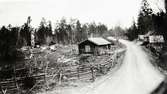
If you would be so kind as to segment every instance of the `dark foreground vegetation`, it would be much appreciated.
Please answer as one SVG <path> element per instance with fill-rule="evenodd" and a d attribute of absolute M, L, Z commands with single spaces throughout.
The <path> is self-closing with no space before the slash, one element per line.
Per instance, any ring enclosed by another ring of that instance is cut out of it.
<path fill-rule="evenodd" d="M 66 45 L 66 46 L 58 44 L 59 45 L 54 45 L 56 49 L 50 49 L 50 46 L 47 46 L 46 49 L 42 50 L 42 48 L 36 48 L 32 49 L 33 53 L 34 53 L 32 57 L 30 58 L 29 52 L 30 50 L 23 51 L 27 58 L 23 61 L 17 61 L 13 64 L 6 64 L 2 66 L 1 65 L 0 78 L 1 90 L 2 92 L 6 90 L 6 94 L 19 94 L 17 93 L 24 94 L 35 94 L 38 92 L 46 92 L 53 89 L 58 88 L 63 88 L 72 87 L 74 88 L 80 86 L 84 84 L 93 82 L 99 77 L 106 74 L 111 70 L 117 65 L 119 61 L 117 60 L 123 56 L 124 52 L 125 51 L 122 51 L 118 53 L 114 53 L 115 50 L 119 49 L 118 46 L 113 47 L 111 51 L 105 54 L 99 56 L 84 54 L 86 55 L 78 55 L 78 51 L 74 50 L 77 49 L 77 45 Z"/>

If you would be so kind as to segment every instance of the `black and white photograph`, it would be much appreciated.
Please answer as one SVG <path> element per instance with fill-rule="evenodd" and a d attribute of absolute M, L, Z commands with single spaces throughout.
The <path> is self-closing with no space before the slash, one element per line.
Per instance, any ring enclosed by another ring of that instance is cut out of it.
<path fill-rule="evenodd" d="M 0 94 L 167 94 L 167 0 L 0 0 Z"/>

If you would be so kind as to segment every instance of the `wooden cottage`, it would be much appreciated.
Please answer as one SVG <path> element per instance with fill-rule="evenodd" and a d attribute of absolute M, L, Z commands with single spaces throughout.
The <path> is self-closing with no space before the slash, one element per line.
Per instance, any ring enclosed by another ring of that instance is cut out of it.
<path fill-rule="evenodd" d="M 87 40 L 83 41 L 82 42 L 78 44 L 79 54 L 89 54 L 100 55 L 105 53 L 106 51 L 106 50 L 110 49 L 111 43 L 112 42 L 110 42 L 105 39 L 100 37 L 95 37 L 97 38 L 88 38 Z"/>

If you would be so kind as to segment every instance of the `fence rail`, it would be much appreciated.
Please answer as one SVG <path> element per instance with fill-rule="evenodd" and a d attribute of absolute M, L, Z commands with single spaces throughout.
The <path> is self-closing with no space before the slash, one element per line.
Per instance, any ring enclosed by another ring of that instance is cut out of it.
<path fill-rule="evenodd" d="M 105 74 L 113 67 L 114 67 L 117 61 L 116 62 L 116 58 L 119 58 L 125 50 L 123 50 L 116 53 L 115 56 L 110 56 L 105 60 L 101 63 L 93 63 L 95 64 L 90 63 L 79 65 L 73 65 L 69 67 L 69 66 L 59 68 L 59 70 L 52 73 L 49 73 L 48 70 L 48 66 L 47 64 L 45 69 L 43 69 L 43 72 L 34 74 L 35 75 L 27 76 L 30 77 L 35 78 L 36 82 L 36 83 L 33 87 L 28 90 L 30 90 L 34 89 L 36 87 L 42 86 L 44 85 L 39 83 L 46 83 L 46 87 L 49 87 L 49 85 L 47 84 L 50 79 L 54 80 L 56 82 L 54 83 L 62 84 L 64 81 L 69 80 L 69 82 L 72 78 L 81 79 L 79 80 L 87 79 L 91 81 L 95 81 L 97 75 L 101 74 L 101 75 Z M 1 92 L 0 94 L 12 94 L 10 93 L 14 94 L 13 91 L 15 91 L 20 92 L 20 89 L 23 85 L 24 80 L 28 77 L 26 76 L 21 76 L 17 77 L 16 75 L 16 77 L 9 79 L 1 80 L 0 82 L 0 86 Z M 22 70 L 26 70 L 23 68 L 19 69 L 15 69 L 15 71 L 16 73 Z M 23 93 L 19 93 L 21 94 Z"/>

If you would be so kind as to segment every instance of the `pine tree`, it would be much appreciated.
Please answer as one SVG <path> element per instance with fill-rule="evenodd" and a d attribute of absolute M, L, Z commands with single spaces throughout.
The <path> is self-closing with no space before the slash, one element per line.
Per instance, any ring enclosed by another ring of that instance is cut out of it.
<path fill-rule="evenodd" d="M 152 16 L 153 12 L 151 8 L 150 8 L 148 3 L 147 0 L 143 0 L 142 3 L 141 9 L 139 14 L 138 17 L 138 22 L 137 20 L 138 24 L 137 22 L 138 29 L 140 34 L 146 34 L 148 32 L 153 30 L 153 25 Z"/>
<path fill-rule="evenodd" d="M 133 25 L 127 30 L 128 32 L 126 34 L 129 40 L 131 40 L 131 41 L 138 38 L 138 31 L 135 21 L 133 21 Z"/>
<path fill-rule="evenodd" d="M 77 20 L 76 25 L 76 36 L 77 42 L 83 41 L 82 40 L 82 29 L 81 24 L 79 20 Z"/>
<path fill-rule="evenodd" d="M 45 18 L 42 18 L 41 23 L 40 21 L 40 25 L 37 31 L 36 32 L 36 42 L 38 42 L 40 44 L 48 44 L 49 45 L 51 43 L 52 39 L 52 26 L 51 21 L 48 21 L 48 25 Z"/>

